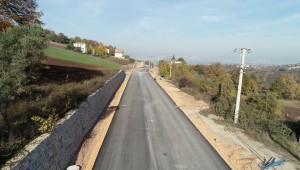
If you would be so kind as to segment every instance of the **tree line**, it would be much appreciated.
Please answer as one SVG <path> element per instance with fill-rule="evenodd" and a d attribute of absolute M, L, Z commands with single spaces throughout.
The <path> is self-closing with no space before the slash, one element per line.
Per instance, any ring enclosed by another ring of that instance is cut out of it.
<path fill-rule="evenodd" d="M 91 40 L 84 38 L 79 37 L 81 36 L 75 36 L 74 38 L 70 38 L 63 33 L 60 33 L 56 34 L 55 31 L 53 31 L 49 29 L 44 29 L 45 32 L 48 36 L 50 41 L 51 41 L 64 44 L 66 45 L 66 49 L 72 50 L 77 52 L 81 52 L 81 49 L 78 47 L 74 47 L 74 45 L 72 44 L 79 42 L 85 43 L 87 48 L 87 52 L 85 53 L 96 56 L 103 58 L 108 58 L 114 56 L 116 47 L 112 45 L 105 45 L 101 42 L 99 42 L 95 40 Z M 129 55 L 125 55 L 123 56 L 127 59 L 131 59 Z"/>
<path fill-rule="evenodd" d="M 267 138 L 281 145 L 290 152 L 293 153 L 296 158 L 300 159 L 300 151 L 297 142 L 297 136 L 299 140 L 300 122 L 290 122 L 284 119 L 282 112 L 282 107 L 278 101 L 278 99 L 284 99 L 289 100 L 291 99 L 300 100 L 300 85 L 292 74 L 283 73 L 278 75 L 270 85 L 261 77 L 254 74 L 249 74 L 246 69 L 243 80 L 240 114 L 239 122 L 237 126 L 242 128 L 251 136 L 259 140 L 268 141 Z M 219 63 L 214 63 L 210 65 L 190 65 L 184 62 L 177 64 L 171 60 L 161 60 L 159 63 L 159 71 L 162 76 L 168 78 L 182 90 L 194 96 L 199 99 L 205 100 L 211 103 L 211 107 L 208 112 L 223 117 L 226 122 L 233 124 L 233 120 L 237 90 L 239 73 L 239 69 L 228 69 Z M 170 79 L 170 69 L 172 74 Z"/>
<path fill-rule="evenodd" d="M 0 69 L 0 110 L 5 126 L 1 131 L 3 131 L 1 139 L 8 140 L 10 129 L 10 123 L 8 120 L 8 107 L 15 101 L 15 96 L 19 93 L 23 86 L 37 80 L 39 76 L 40 61 L 43 55 L 43 51 L 48 45 L 48 38 L 41 27 L 42 23 L 40 19 L 42 13 L 36 10 L 38 5 L 35 0 L 22 1 L 16 0 L 2 0 L 0 4 L 0 60 L 1 64 Z"/>

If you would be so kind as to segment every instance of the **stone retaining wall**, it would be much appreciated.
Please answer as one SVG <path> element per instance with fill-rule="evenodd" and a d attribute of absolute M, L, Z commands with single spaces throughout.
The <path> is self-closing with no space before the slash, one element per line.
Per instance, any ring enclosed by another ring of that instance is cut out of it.
<path fill-rule="evenodd" d="M 77 155 L 76 155 L 81 145 L 82 141 L 86 135 L 94 125 L 101 115 L 101 114 L 105 113 L 107 106 L 125 78 L 125 71 L 121 71 L 112 78 L 100 89 L 90 96 L 81 104 L 77 110 L 68 112 L 64 118 L 58 122 L 57 126 L 51 134 L 44 134 L 32 142 L 22 150 L 20 154 L 9 162 L 12 169 L 48 169 L 66 169 L 75 159 Z"/>

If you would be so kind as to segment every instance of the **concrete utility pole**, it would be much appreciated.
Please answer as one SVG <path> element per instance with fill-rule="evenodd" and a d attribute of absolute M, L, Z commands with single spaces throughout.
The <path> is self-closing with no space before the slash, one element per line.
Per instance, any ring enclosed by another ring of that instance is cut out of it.
<path fill-rule="evenodd" d="M 233 51 L 236 52 L 237 50 L 240 51 L 241 59 L 240 73 L 239 78 L 238 89 L 236 101 L 236 105 L 234 119 L 234 123 L 237 124 L 238 122 L 239 111 L 240 105 L 240 100 L 242 85 L 243 73 L 245 57 L 246 52 L 250 53 L 251 51 L 251 49 L 245 48 L 237 48 Z"/>

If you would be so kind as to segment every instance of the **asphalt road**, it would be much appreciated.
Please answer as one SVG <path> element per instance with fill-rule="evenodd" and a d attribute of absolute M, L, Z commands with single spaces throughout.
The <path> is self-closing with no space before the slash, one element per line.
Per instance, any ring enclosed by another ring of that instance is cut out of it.
<path fill-rule="evenodd" d="M 213 148 L 176 105 L 156 83 L 147 72 L 145 68 L 133 72 L 131 76 L 116 113 L 110 126 L 101 148 L 93 169 L 112 170 L 142 170 L 175 169 L 198 169 L 212 170 L 231 169 Z"/>

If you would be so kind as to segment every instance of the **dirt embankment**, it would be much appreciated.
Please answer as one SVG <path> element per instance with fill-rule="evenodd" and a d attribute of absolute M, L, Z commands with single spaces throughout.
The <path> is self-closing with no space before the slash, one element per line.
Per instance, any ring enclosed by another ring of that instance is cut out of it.
<path fill-rule="evenodd" d="M 201 115 L 201 111 L 209 108 L 209 104 L 208 104 L 201 100 L 197 100 L 192 96 L 186 93 L 181 91 L 166 79 L 160 77 L 158 73 L 158 68 L 154 67 L 150 72 L 151 76 L 155 78 L 157 82 L 167 93 L 173 100 L 177 105 L 187 116 L 203 135 L 222 157 L 232 169 L 243 169 L 247 170 L 260 169 L 258 165 L 262 163 L 263 158 L 270 159 L 268 158 L 275 157 L 277 161 L 284 156 L 269 149 L 264 145 L 251 139 L 240 130 L 241 129 L 225 127 L 226 126 L 218 124 L 214 121 L 220 119 L 220 118 L 213 115 L 205 116 Z M 297 169 L 298 166 L 288 161 L 283 165 L 273 168 L 285 170 L 288 169 Z"/>

